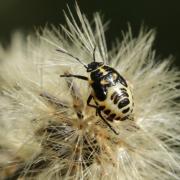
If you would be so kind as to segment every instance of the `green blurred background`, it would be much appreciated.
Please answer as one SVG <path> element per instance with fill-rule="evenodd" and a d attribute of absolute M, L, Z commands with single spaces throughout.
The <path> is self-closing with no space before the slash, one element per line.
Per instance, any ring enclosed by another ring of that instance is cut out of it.
<path fill-rule="evenodd" d="M 158 55 L 162 57 L 166 57 L 171 54 L 175 57 L 175 64 L 180 67 L 180 0 L 119 0 L 92 0 L 88 1 L 82 0 L 77 0 L 78 3 L 82 11 L 90 18 L 92 18 L 92 12 L 100 11 L 104 16 L 104 20 L 111 20 L 110 23 L 109 29 L 106 34 L 107 40 L 109 47 L 111 46 L 116 37 L 122 38 L 121 35 L 121 30 L 126 31 L 128 21 L 131 25 L 134 34 L 137 35 L 138 32 L 142 23 L 151 28 L 155 28 L 157 32 L 157 35 L 154 47 L 157 51 Z M 74 0 L 0 0 L 0 40 L 4 45 L 8 45 L 10 41 L 11 35 L 14 31 L 18 30 L 22 30 L 26 33 L 31 32 L 36 27 L 43 26 L 48 23 L 57 25 L 65 22 L 64 17 L 62 10 L 67 9 L 66 4 L 73 8 L 74 6 Z"/>

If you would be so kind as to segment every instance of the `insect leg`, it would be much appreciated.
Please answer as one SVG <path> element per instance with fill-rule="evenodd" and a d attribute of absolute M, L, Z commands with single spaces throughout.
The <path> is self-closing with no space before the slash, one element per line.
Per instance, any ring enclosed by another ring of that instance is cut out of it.
<path fill-rule="evenodd" d="M 91 100 L 92 100 L 93 96 L 90 94 L 87 100 L 87 105 L 96 109 L 96 117 L 98 114 L 97 112 L 98 106 L 90 104 Z"/>
<path fill-rule="evenodd" d="M 94 62 L 96 62 L 95 57 L 96 45 L 94 47 L 93 54 L 93 58 Z"/>
<path fill-rule="evenodd" d="M 107 126 L 117 135 L 120 134 L 116 132 L 114 128 L 113 130 L 113 128 L 101 114 L 101 109 L 100 111 L 97 107 L 97 112 L 98 114 Z"/>
<path fill-rule="evenodd" d="M 67 74 L 63 74 L 65 75 L 60 75 L 60 77 L 74 77 L 79 79 L 88 81 L 88 78 L 84 76 L 79 75 Z"/>
<path fill-rule="evenodd" d="M 117 135 L 119 134 L 113 129 L 113 127 L 105 120 L 107 119 L 103 119 L 105 118 L 101 115 L 101 110 L 98 108 L 99 107 L 91 104 L 90 103 L 93 97 L 90 93 L 90 97 L 89 95 L 87 102 L 87 105 L 96 109 L 96 114 L 98 114 L 108 127 Z"/>
<path fill-rule="evenodd" d="M 93 96 L 90 94 L 87 100 L 87 105 L 96 109 L 99 108 L 97 106 L 90 104 L 91 100 L 92 100 Z"/>

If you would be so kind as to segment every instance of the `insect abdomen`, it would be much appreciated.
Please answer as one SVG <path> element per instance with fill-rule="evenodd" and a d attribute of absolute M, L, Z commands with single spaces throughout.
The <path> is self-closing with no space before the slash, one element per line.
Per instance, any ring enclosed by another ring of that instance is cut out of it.
<path fill-rule="evenodd" d="M 102 111 L 106 117 L 106 119 L 110 121 L 117 120 L 122 120 L 120 121 L 127 119 L 127 117 L 131 114 L 133 110 L 132 95 L 129 89 L 128 88 L 124 88 L 121 84 L 117 84 L 116 86 L 111 86 L 113 87 L 108 88 L 108 92 L 106 100 L 102 102 L 96 102 L 98 103 L 100 107 L 104 107 L 102 110 Z"/>

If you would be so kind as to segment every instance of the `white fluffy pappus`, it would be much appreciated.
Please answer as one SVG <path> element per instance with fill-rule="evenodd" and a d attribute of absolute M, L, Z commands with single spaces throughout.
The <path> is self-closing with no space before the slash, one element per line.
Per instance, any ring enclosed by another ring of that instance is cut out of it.
<path fill-rule="evenodd" d="M 25 41 L 20 34 L 16 34 L 9 49 L 0 48 L 0 155 L 4 157 L 0 159 L 0 175 L 5 179 L 63 179 L 68 179 L 141 180 L 165 180 L 180 179 L 180 132 L 180 108 L 179 99 L 180 95 L 179 86 L 180 72 L 171 66 L 172 59 L 168 58 L 160 61 L 155 57 L 155 53 L 152 49 L 152 44 L 154 40 L 154 30 L 146 31 L 142 29 L 136 39 L 132 35 L 131 30 L 125 35 L 123 40 L 115 45 L 108 53 L 104 32 L 107 24 L 102 24 L 99 14 L 95 14 L 93 23 L 89 22 L 76 5 L 77 21 L 69 10 L 69 16 L 65 15 L 68 27 L 63 26 L 59 28 L 43 29 L 37 36 L 31 36 Z M 133 120 L 119 121 L 110 124 L 119 132 L 119 136 L 113 133 L 96 113 L 94 109 L 87 106 L 86 102 L 91 90 L 87 82 L 71 78 L 60 78 L 60 75 L 67 73 L 78 74 L 86 76 L 86 69 L 71 57 L 55 50 L 60 49 L 68 52 L 81 59 L 83 63 L 90 63 L 92 59 L 94 46 L 96 46 L 95 56 L 97 61 L 103 61 L 117 70 L 129 83 L 133 91 L 135 108 Z"/>

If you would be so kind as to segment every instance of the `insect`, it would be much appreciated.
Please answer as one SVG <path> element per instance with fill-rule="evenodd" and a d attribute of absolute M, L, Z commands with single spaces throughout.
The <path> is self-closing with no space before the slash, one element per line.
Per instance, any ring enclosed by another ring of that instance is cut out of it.
<path fill-rule="evenodd" d="M 88 82 L 92 89 L 91 93 L 88 98 L 87 101 L 87 105 L 91 107 L 96 109 L 96 114 L 100 116 L 100 117 L 115 134 L 119 134 L 113 129 L 109 122 L 126 120 L 132 114 L 133 110 L 133 99 L 131 91 L 126 80 L 113 68 L 109 66 L 104 64 L 104 62 L 96 62 L 95 57 L 95 52 L 96 46 L 93 51 L 93 60 L 92 62 L 88 64 L 84 64 L 80 59 L 65 51 L 60 49 L 56 50 L 59 51 L 68 55 L 76 60 L 85 67 L 87 71 L 88 77 L 80 75 L 69 74 L 61 75 L 59 76 L 62 77 L 72 77 L 87 81 L 89 81 Z M 95 104 L 91 104 L 92 99 L 93 101 L 94 99 Z"/>

